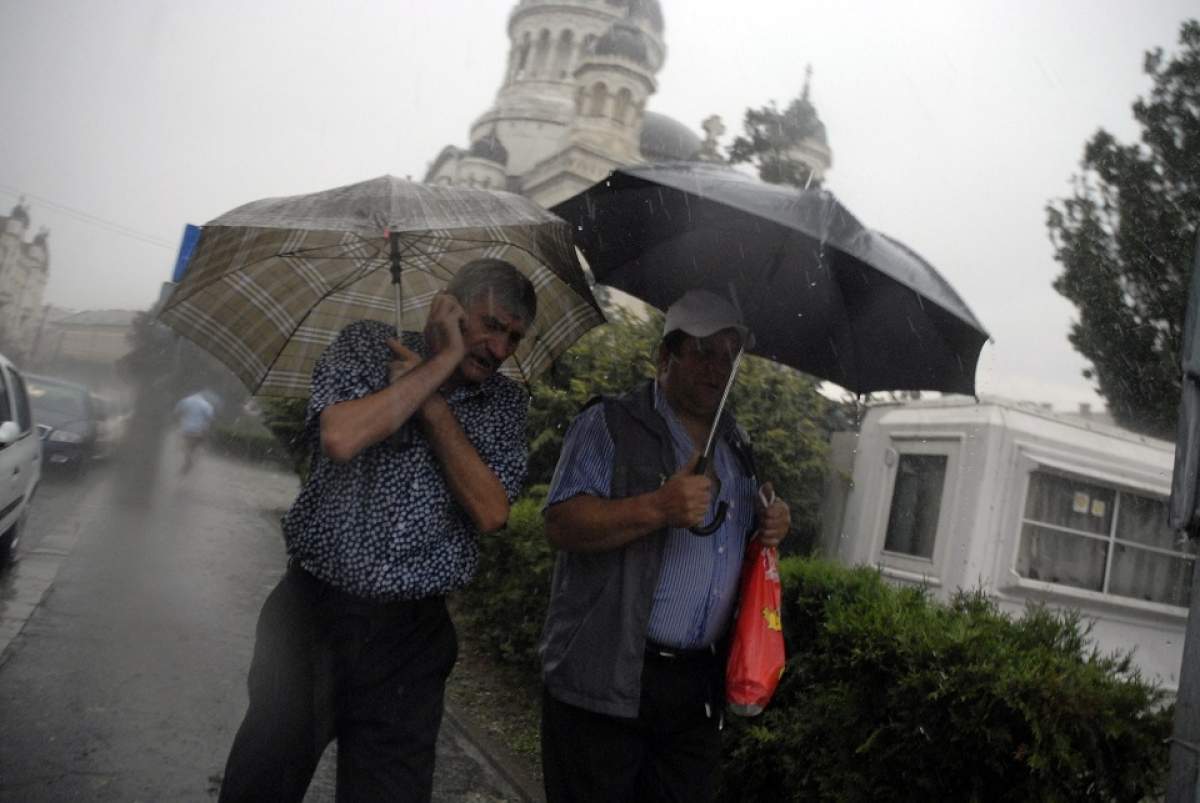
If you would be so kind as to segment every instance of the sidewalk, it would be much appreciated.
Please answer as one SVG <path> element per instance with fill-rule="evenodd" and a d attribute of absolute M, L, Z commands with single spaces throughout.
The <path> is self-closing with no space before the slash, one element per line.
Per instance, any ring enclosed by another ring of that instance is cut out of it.
<path fill-rule="evenodd" d="M 13 585 L 22 601 L 3 610 L 3 634 L 10 643 L 0 643 L 0 722 L 4 722 L 4 748 L 0 752 L 0 801 L 205 801 L 215 799 L 226 754 L 246 705 L 245 682 L 258 610 L 283 570 L 284 556 L 276 512 L 289 505 L 298 487 L 291 473 L 204 453 L 191 475 L 178 476 L 179 454 L 170 442 L 156 472 L 127 475 L 119 465 L 99 467 L 110 474 L 94 484 L 65 521 L 14 568 Z M 539 792 L 520 788 L 520 773 L 491 751 L 460 712 L 448 712 L 439 738 L 435 801 L 525 801 Z M 324 759 L 306 801 L 333 801 L 333 748 Z"/>

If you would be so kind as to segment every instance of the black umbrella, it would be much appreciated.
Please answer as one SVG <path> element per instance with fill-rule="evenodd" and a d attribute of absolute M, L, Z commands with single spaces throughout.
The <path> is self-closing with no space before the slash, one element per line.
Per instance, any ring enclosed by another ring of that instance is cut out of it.
<path fill-rule="evenodd" d="M 827 191 L 770 185 L 725 166 L 700 163 L 677 163 L 624 168 L 551 210 L 575 226 L 575 239 L 600 283 L 620 289 L 663 310 L 688 289 L 702 288 L 723 294 L 739 306 L 757 336 L 753 352 L 860 393 L 887 390 L 928 390 L 975 394 L 974 373 L 980 349 L 989 336 L 960 297 L 932 266 L 900 242 L 865 227 Z"/>
<path fill-rule="evenodd" d="M 756 335 L 752 352 L 861 393 L 882 390 L 931 390 L 974 394 L 974 372 L 980 349 L 989 336 L 951 286 L 922 258 L 897 241 L 865 227 L 826 190 L 805 191 L 765 183 L 727 167 L 702 163 L 676 163 L 622 168 L 595 185 L 551 210 L 575 226 L 575 237 L 597 279 L 664 310 L 688 289 L 703 288 L 725 295 L 739 307 Z M 702 471 L 712 443 L 711 432 L 697 470 Z"/>

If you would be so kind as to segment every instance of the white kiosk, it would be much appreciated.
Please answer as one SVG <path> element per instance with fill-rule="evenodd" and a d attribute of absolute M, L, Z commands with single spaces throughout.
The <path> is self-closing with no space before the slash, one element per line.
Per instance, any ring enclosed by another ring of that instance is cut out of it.
<path fill-rule="evenodd" d="M 836 433 L 832 445 L 833 464 L 824 500 L 822 552 L 845 563 L 874 565 L 892 582 L 927 586 L 935 597 L 946 599 L 958 589 L 984 588 L 1006 612 L 1019 614 L 1030 599 L 1080 611 L 1095 623 L 1092 635 L 1101 651 L 1135 648 L 1134 660 L 1146 677 L 1173 691 L 1177 688 L 1189 598 L 1193 549 L 1168 528 L 1165 517 L 1173 467 L 1174 445 L 1102 423 L 1005 400 L 950 397 L 935 400 L 873 405 L 866 412 L 859 433 Z"/>

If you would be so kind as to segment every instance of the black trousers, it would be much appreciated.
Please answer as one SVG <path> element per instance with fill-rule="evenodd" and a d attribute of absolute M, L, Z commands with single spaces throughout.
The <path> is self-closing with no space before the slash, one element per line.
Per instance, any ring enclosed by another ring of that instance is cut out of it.
<path fill-rule="evenodd" d="M 393 603 L 373 603 L 346 595 L 293 566 L 266 600 L 257 625 L 255 650 L 248 678 L 249 708 L 236 736 L 226 766 L 220 797 L 221 803 L 301 802 L 323 751 L 334 737 L 338 740 L 337 799 L 340 803 L 367 801 L 430 801 L 436 740 L 442 717 L 445 682 L 457 656 L 457 638 L 442 598 Z"/>
<path fill-rule="evenodd" d="M 543 694 L 541 745 L 547 803 L 679 802 L 694 803 L 711 800 L 716 782 L 720 751 L 719 734 L 723 694 L 719 692 L 722 663 L 715 654 L 678 654 L 669 658 L 649 649 L 643 667 L 640 711 L 637 718 L 614 717 L 585 710 L 554 699 L 548 692 Z"/>

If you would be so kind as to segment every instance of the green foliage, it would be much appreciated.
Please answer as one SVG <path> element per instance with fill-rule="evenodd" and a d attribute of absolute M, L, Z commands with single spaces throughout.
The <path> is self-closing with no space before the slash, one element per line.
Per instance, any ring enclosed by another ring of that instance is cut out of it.
<path fill-rule="evenodd" d="M 949 606 L 931 602 L 921 589 L 891 589 L 870 568 L 847 569 L 817 560 L 788 559 L 782 563 L 785 632 L 791 658 L 774 702 L 760 718 L 730 722 L 726 742 L 721 800 L 771 799 L 849 801 L 902 800 L 1013 801 L 1138 801 L 1160 793 L 1165 777 L 1171 713 L 1160 691 L 1140 679 L 1126 655 L 1100 655 L 1087 645 L 1088 630 L 1077 616 L 1032 606 L 1021 619 L 1008 618 L 981 593 L 960 593 Z"/>
<path fill-rule="evenodd" d="M 311 461 L 312 442 L 305 438 L 304 423 L 308 402 L 308 398 L 287 398 L 259 397 L 257 401 L 262 411 L 262 421 L 264 425 L 284 448 L 294 469 L 302 480 L 306 478 Z"/>
<path fill-rule="evenodd" d="M 264 461 L 278 463 L 294 468 L 292 461 L 277 439 L 268 431 L 250 431 L 243 427 L 222 425 L 214 428 L 210 441 L 213 447 L 233 456 L 248 460 Z"/>
<path fill-rule="evenodd" d="M 830 402 L 818 393 L 816 381 L 793 370 L 756 357 L 748 357 L 743 360 L 733 391 L 730 404 L 739 422 L 749 433 L 753 444 L 760 479 L 771 481 L 777 495 L 790 504 L 793 534 L 782 546 L 786 552 L 813 545 L 819 532 L 821 495 L 828 464 L 828 445 L 824 422 Z"/>
<path fill-rule="evenodd" d="M 774 101 L 759 109 L 747 109 L 743 122 L 744 135 L 736 137 L 729 149 L 729 163 L 751 163 L 756 166 L 759 177 L 767 183 L 786 184 L 802 188 L 820 186 L 820 181 L 805 163 L 792 155 L 791 150 L 807 139 L 823 136 L 823 127 L 808 97 L 807 89 L 781 112 Z"/>
<path fill-rule="evenodd" d="M 1128 427 L 1169 438 L 1174 432 L 1180 391 L 1182 333 L 1191 259 L 1200 218 L 1200 21 L 1190 20 L 1181 25 L 1179 53 L 1166 60 L 1161 49 L 1146 54 L 1144 70 L 1154 83 L 1149 98 L 1135 101 L 1132 113 L 1142 128 L 1141 144 L 1122 145 L 1111 133 L 1100 129 L 1085 146 L 1081 175 L 1074 177 L 1074 196 L 1049 204 L 1047 222 L 1061 271 L 1053 287 L 1078 307 L 1079 320 L 1071 326 L 1070 343 L 1092 364 L 1084 376 L 1095 379 L 1115 418 Z"/>
<path fill-rule="evenodd" d="M 538 670 L 537 644 L 540 636 L 550 591 L 554 554 L 544 535 L 541 510 L 548 488 L 543 485 L 531 488 L 528 494 L 513 505 L 507 527 L 497 534 L 482 536 L 480 540 L 480 565 L 474 582 L 460 593 L 463 603 L 460 609 L 471 625 L 472 631 L 495 656 L 508 663 L 524 667 L 535 677 Z"/>
<path fill-rule="evenodd" d="M 662 316 L 654 311 L 647 317 L 639 317 L 614 306 L 607 314 L 610 323 L 591 330 L 557 361 L 547 376 L 533 383 L 527 429 L 529 436 L 529 484 L 546 484 L 550 482 L 568 424 L 588 400 L 597 395 L 624 392 L 655 373 L 655 349 L 662 327 Z"/>

